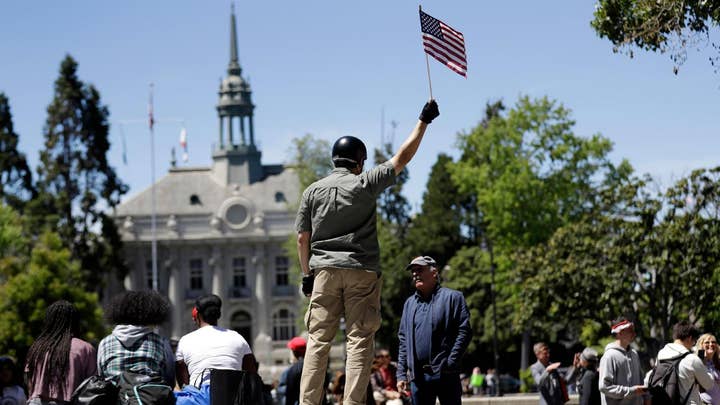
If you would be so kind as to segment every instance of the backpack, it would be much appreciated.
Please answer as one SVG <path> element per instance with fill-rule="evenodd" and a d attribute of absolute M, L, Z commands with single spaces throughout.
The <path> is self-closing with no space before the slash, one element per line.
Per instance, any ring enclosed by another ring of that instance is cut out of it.
<path fill-rule="evenodd" d="M 657 364 L 653 369 L 650 375 L 648 383 L 648 390 L 652 397 L 652 405 L 686 405 L 693 388 L 692 386 L 684 398 L 680 398 L 679 375 L 679 362 L 692 352 L 689 351 L 669 359 L 659 360 Z"/>
<path fill-rule="evenodd" d="M 71 405 L 102 405 L 111 404 L 117 402 L 118 392 L 118 388 L 112 379 L 106 379 L 98 375 L 94 375 L 83 381 L 74 391 L 70 401 Z"/>
<path fill-rule="evenodd" d="M 118 384 L 118 394 L 117 405 L 174 405 L 176 401 L 176 397 L 173 393 L 173 388 L 164 383 L 160 376 L 149 376 L 128 371 L 124 371 L 119 377 Z"/>
<path fill-rule="evenodd" d="M 272 405 L 272 399 L 261 378 L 257 373 L 250 373 L 237 370 L 211 369 L 210 397 L 211 405 Z"/>

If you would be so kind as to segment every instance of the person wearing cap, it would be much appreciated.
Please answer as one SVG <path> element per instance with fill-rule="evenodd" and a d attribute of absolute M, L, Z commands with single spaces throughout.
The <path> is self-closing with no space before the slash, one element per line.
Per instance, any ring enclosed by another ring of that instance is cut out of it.
<path fill-rule="evenodd" d="M 579 365 L 581 369 L 581 373 L 577 384 L 577 388 L 579 396 L 579 405 L 600 405 L 601 401 L 599 387 L 599 377 L 597 369 L 598 363 L 598 353 L 593 349 L 588 347 L 581 352 L 579 358 Z"/>
<path fill-rule="evenodd" d="M 364 405 L 370 377 L 370 367 L 373 355 L 374 335 L 380 325 L 380 307 L 381 273 L 379 265 L 380 257 L 376 226 L 376 200 L 383 191 L 394 183 L 396 177 L 415 155 L 429 123 L 439 115 L 437 103 L 432 99 L 426 103 L 412 132 L 391 159 L 363 173 L 367 150 L 362 140 L 352 136 L 343 136 L 333 144 L 332 159 L 335 167 L 329 175 L 313 183 L 303 192 L 295 223 L 299 261 L 303 273 L 302 292 L 311 299 L 305 316 L 308 329 L 308 342 L 301 382 L 301 404 L 316 405 L 321 403 L 329 352 L 343 315 L 346 323 L 346 381 L 344 399 L 345 405 Z"/>
<path fill-rule="evenodd" d="M 461 359 L 471 339 L 470 317 L 464 297 L 461 292 L 440 286 L 439 269 L 434 259 L 428 256 L 417 256 L 405 267 L 411 274 L 416 293 L 407 299 L 404 305 L 398 333 L 399 347 L 397 370 L 397 386 L 399 392 L 407 392 L 409 382 L 413 405 L 435 404 L 438 398 L 441 405 L 451 405 L 460 404 L 462 391 L 459 375 Z"/>
<path fill-rule="evenodd" d="M 306 340 L 301 337 L 295 337 L 287 343 L 288 350 L 289 348 L 296 360 L 294 364 L 284 371 L 280 378 L 279 389 L 281 395 L 284 395 L 284 401 L 279 403 L 282 405 L 294 405 L 299 404 L 300 390 L 300 382 L 306 350 Z"/>
<path fill-rule="evenodd" d="M 640 405 L 649 399 L 646 388 L 643 384 L 644 375 L 642 372 L 638 353 L 630 347 L 631 342 L 636 338 L 634 323 L 626 318 L 622 317 L 612 322 L 611 333 L 616 340 L 607 344 L 599 365 L 599 389 L 601 393 L 601 405 Z"/>
<path fill-rule="evenodd" d="M 190 384 L 199 388 L 203 385 L 210 383 L 210 369 L 257 371 L 257 363 L 250 347 L 245 338 L 235 331 L 217 326 L 221 313 L 222 300 L 216 295 L 207 295 L 197 299 L 192 311 L 192 319 L 198 329 L 181 337 L 177 345 L 176 358 L 177 382 L 180 387 Z"/>

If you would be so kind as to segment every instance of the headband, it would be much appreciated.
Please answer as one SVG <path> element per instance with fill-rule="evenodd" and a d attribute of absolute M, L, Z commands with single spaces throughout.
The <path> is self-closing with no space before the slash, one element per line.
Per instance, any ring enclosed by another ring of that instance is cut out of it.
<path fill-rule="evenodd" d="M 633 326 L 633 323 L 627 320 L 624 320 L 616 324 L 611 327 L 611 334 L 615 334 L 618 333 L 623 330 Z"/>

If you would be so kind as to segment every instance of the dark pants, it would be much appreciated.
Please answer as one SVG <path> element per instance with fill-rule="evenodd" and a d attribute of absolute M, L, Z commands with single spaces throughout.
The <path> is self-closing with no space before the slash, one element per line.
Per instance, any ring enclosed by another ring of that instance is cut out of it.
<path fill-rule="evenodd" d="M 443 374 L 439 376 L 435 375 L 423 374 L 422 380 L 417 378 L 411 382 L 411 392 L 413 405 L 435 405 L 437 399 L 439 399 L 441 405 L 461 405 L 461 386 L 459 374 Z"/>

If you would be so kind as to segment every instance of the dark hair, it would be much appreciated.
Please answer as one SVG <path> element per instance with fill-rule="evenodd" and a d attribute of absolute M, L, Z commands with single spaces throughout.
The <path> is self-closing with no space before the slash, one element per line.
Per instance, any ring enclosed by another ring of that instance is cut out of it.
<path fill-rule="evenodd" d="M 684 340 L 689 337 L 692 337 L 695 341 L 700 336 L 700 332 L 698 328 L 694 325 L 686 321 L 680 321 L 673 326 L 673 339 L 680 340 Z"/>
<path fill-rule="evenodd" d="M 32 390 L 34 383 L 35 372 L 39 370 L 45 362 L 50 366 L 45 368 L 49 385 L 55 387 L 60 393 L 64 393 L 64 383 L 69 367 L 69 361 L 72 337 L 77 330 L 79 318 L 76 308 L 68 301 L 60 300 L 50 305 L 47 309 L 42 332 L 29 349 L 27 357 L 27 380 Z"/>
<path fill-rule="evenodd" d="M 122 324 L 141 326 L 159 325 L 166 321 L 170 312 L 170 303 L 165 297 L 154 291 L 127 291 L 113 297 L 106 309 L 106 316 L 109 321 L 115 325 Z"/>
<path fill-rule="evenodd" d="M 22 380 L 16 364 L 12 357 L 5 356 L 0 356 L 0 371 L 4 369 L 9 369 L 12 373 L 12 377 L 10 381 L 5 386 L 1 380 L 0 382 L 0 395 L 5 387 L 18 385 L 22 385 Z"/>
<path fill-rule="evenodd" d="M 217 325 L 217 322 L 221 315 L 222 300 L 216 295 L 212 294 L 210 295 L 202 296 L 196 300 L 195 305 L 202 320 L 212 325 Z"/>

